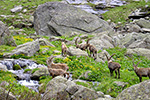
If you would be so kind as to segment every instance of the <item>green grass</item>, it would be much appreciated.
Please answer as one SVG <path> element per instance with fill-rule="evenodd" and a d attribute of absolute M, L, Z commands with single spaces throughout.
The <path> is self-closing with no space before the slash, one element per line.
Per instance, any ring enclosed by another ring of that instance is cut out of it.
<path fill-rule="evenodd" d="M 114 77 L 110 77 L 110 73 L 108 68 L 107 65 L 107 61 L 104 63 L 94 61 L 94 59 L 93 58 L 81 56 L 82 57 L 70 56 L 66 57 L 65 59 L 59 58 L 55 58 L 54 61 L 56 63 L 66 63 L 69 67 L 69 71 L 72 72 L 73 76 L 71 77 L 74 79 L 76 79 L 83 73 L 90 70 L 92 72 L 88 75 L 89 77 L 88 78 L 82 77 L 80 79 L 91 81 L 96 81 L 101 83 L 102 84 L 96 87 L 98 88 L 93 88 L 95 87 L 91 84 L 90 88 L 91 87 L 97 91 L 101 91 L 112 96 L 112 97 L 116 97 L 122 90 L 135 84 L 139 83 L 139 79 L 136 75 L 133 69 L 133 65 L 132 61 L 134 58 L 135 63 L 136 63 L 141 60 L 143 61 L 137 66 L 141 67 L 145 67 L 150 66 L 150 60 L 146 59 L 145 57 L 139 56 L 135 54 L 132 58 L 127 56 L 125 56 L 126 50 L 127 49 L 123 48 L 116 47 L 114 48 L 110 48 L 105 50 L 108 51 L 110 55 L 114 53 L 117 55 L 112 56 L 116 63 L 117 62 L 121 64 L 121 68 L 120 72 L 121 74 L 121 78 L 119 79 L 114 78 L 115 74 L 114 72 Z M 60 51 L 61 49 L 60 44 L 62 43 L 59 41 L 53 41 L 52 44 L 56 46 L 57 47 L 45 46 L 40 46 L 40 50 L 33 56 L 31 57 L 27 57 L 24 55 L 15 55 L 16 59 L 17 58 L 21 57 L 31 59 L 41 64 L 45 64 L 46 66 L 46 61 L 48 57 L 52 55 L 54 50 L 56 50 Z M 115 81 L 128 82 L 128 84 L 127 86 L 123 88 L 113 83 Z M 15 38 L 18 44 L 23 44 L 23 43 L 26 39 L 26 37 L 21 35 L 18 37 L 22 39 L 19 39 Z M 3 45 L 1 46 L 0 45 L 0 50 L 2 51 L 1 55 L 2 54 L 7 51 L 9 51 L 9 53 L 12 49 L 12 47 L 6 46 L 9 48 L 5 49 L 1 47 L 6 47 Z M 52 78 L 42 77 L 41 77 L 41 81 L 40 82 L 42 85 L 45 81 L 46 83 Z M 50 48 L 44 53 L 42 53 L 42 52 L 44 48 Z M 80 84 L 84 86 L 88 86 L 85 84 L 77 82 Z M 44 84 L 43 87 L 45 91 L 46 85 L 47 84 Z M 149 79 L 145 77 L 144 79 L 143 77 L 143 81 Z M 38 70 L 39 69 L 35 69 L 32 73 L 36 70 Z M 60 54 L 56 54 L 54 55 L 58 55 Z M 48 37 L 43 36 L 46 38 Z M 68 40 L 70 39 L 68 38 L 67 38 Z M 44 90 L 39 90 L 42 91 Z"/>

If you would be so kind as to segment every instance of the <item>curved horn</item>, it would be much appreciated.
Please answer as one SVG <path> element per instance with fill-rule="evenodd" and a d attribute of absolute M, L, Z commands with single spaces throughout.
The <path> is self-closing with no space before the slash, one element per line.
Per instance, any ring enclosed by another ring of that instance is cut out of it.
<path fill-rule="evenodd" d="M 108 61 L 108 57 L 106 53 L 104 53 L 107 59 Z"/>
<path fill-rule="evenodd" d="M 77 45 L 78 36 L 75 41 L 75 45 Z"/>
<path fill-rule="evenodd" d="M 137 67 L 137 65 L 141 62 L 143 61 L 139 61 L 135 66 Z"/>
<path fill-rule="evenodd" d="M 109 59 L 110 60 L 115 54 L 115 53 L 111 55 Z"/>

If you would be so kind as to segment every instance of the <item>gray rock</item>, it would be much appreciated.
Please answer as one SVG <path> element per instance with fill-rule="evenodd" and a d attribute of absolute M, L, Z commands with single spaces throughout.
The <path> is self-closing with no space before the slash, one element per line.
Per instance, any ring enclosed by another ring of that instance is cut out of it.
<path fill-rule="evenodd" d="M 89 74 L 93 71 L 87 71 L 83 73 L 79 76 L 79 79 L 82 77 L 86 79 L 90 76 L 87 74 Z"/>
<path fill-rule="evenodd" d="M 38 35 L 54 36 L 54 35 L 58 36 L 63 35 L 68 35 L 73 32 L 84 33 L 89 33 L 89 34 L 102 32 L 104 31 L 108 31 L 108 33 L 114 33 L 112 29 L 108 24 L 107 22 L 99 18 L 98 16 L 88 13 L 87 12 L 75 7 L 68 4 L 66 4 L 58 2 L 47 2 L 47 3 L 40 5 L 39 5 L 34 14 L 34 27 Z"/>
<path fill-rule="evenodd" d="M 8 70 L 6 65 L 0 63 L 0 70 L 8 71 L 6 70 Z"/>
<path fill-rule="evenodd" d="M 5 52 L 4 57 L 12 57 L 10 56 L 17 54 L 15 55 L 24 54 L 26 56 L 32 57 L 30 56 L 33 56 L 38 50 L 39 52 L 40 47 L 39 42 L 38 40 L 34 40 L 36 41 L 28 42 L 27 43 L 17 46 L 13 51 L 12 49 L 11 53 L 6 53 Z"/>
<path fill-rule="evenodd" d="M 47 85 L 47 87 L 43 97 L 42 100 L 49 100 L 47 99 L 51 100 L 49 99 L 65 100 L 69 100 L 69 93 L 66 93 L 68 92 L 64 90 L 67 88 L 67 85 L 65 84 L 67 81 L 68 80 L 60 76 L 59 76 L 54 78 L 50 81 L 49 82 Z"/>
<path fill-rule="evenodd" d="M 71 96 L 71 100 L 93 100 L 98 98 L 99 96 L 97 92 L 91 89 L 81 86 L 79 86 L 78 91 Z"/>
<path fill-rule="evenodd" d="M 102 50 L 104 48 L 113 48 L 114 47 L 112 38 L 105 34 L 97 36 L 96 36 L 89 41 L 90 44 L 94 45 L 97 49 L 98 50 Z"/>
<path fill-rule="evenodd" d="M 35 71 L 32 75 L 31 77 L 32 79 L 36 79 L 37 78 L 38 80 L 40 76 L 43 76 L 50 75 L 47 67 L 39 67 L 39 70 Z"/>
<path fill-rule="evenodd" d="M 143 39 L 149 36 L 149 34 L 143 34 L 143 33 L 135 33 L 136 32 L 128 33 L 123 35 L 122 34 L 120 34 L 114 37 L 114 38 L 116 38 L 114 39 L 116 43 L 114 44 L 119 45 L 121 47 L 121 46 L 125 46 L 126 48 L 129 48 L 130 45 L 135 42 L 138 42 L 138 41 L 143 41 Z M 116 40 L 115 39 L 116 39 Z"/>
<path fill-rule="evenodd" d="M 137 20 L 136 23 L 138 25 L 142 28 L 146 28 L 150 29 L 150 21 L 143 19 L 139 19 L 141 20 Z"/>
<path fill-rule="evenodd" d="M 119 94 L 115 100 L 149 100 L 150 98 L 150 80 L 145 80 L 147 81 L 144 81 L 138 84 L 132 86 L 124 90 Z"/>
<path fill-rule="evenodd" d="M 17 46 L 13 37 L 12 37 L 10 32 L 7 26 L 1 21 L 0 22 L 0 45 L 6 45 Z"/>
<path fill-rule="evenodd" d="M 121 86 L 123 88 L 129 83 L 126 82 L 114 81 L 113 83 L 117 84 L 117 86 Z"/>
<path fill-rule="evenodd" d="M 69 55 L 74 56 L 79 56 L 77 57 L 82 56 L 88 56 L 87 52 L 86 51 L 82 51 L 81 49 L 73 47 L 74 46 L 72 46 L 68 48 L 69 52 Z"/>
<path fill-rule="evenodd" d="M 137 48 L 141 48 L 150 49 L 150 35 L 148 36 L 142 40 L 138 40 L 129 45 L 128 48 L 132 48 L 130 49 Z"/>
<path fill-rule="evenodd" d="M 95 91 L 91 89 L 78 85 L 77 85 L 72 81 L 66 79 L 66 78 L 59 76 L 58 76 L 54 78 L 50 81 L 49 82 L 47 85 L 47 87 L 43 97 L 42 100 L 52 99 L 53 97 L 53 99 L 62 100 L 93 100 L 98 98 L 99 97 L 104 97 L 104 95 L 100 95 Z"/>
<path fill-rule="evenodd" d="M 11 8 L 11 12 L 15 13 L 19 12 L 24 8 L 20 5 L 18 6 L 17 6 L 12 9 Z"/>
<path fill-rule="evenodd" d="M 148 57 L 146 58 L 150 59 L 150 50 L 149 49 L 141 48 L 137 48 L 133 49 L 127 49 L 126 55 L 138 54 L 137 55 Z"/>
<path fill-rule="evenodd" d="M 45 46 L 49 46 L 56 47 L 54 45 L 50 43 L 47 39 L 43 38 L 40 38 L 39 40 L 38 38 L 40 45 Z"/>

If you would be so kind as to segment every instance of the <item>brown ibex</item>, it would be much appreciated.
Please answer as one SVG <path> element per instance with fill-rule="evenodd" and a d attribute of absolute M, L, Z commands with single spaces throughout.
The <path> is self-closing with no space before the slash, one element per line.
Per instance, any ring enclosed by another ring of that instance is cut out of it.
<path fill-rule="evenodd" d="M 97 50 L 95 46 L 91 44 L 88 43 L 88 47 L 90 52 L 90 55 L 89 56 L 94 58 L 94 60 L 97 59 Z M 93 56 L 92 57 L 92 55 L 93 55 Z"/>
<path fill-rule="evenodd" d="M 88 44 L 88 43 L 90 39 L 87 40 L 86 44 L 78 44 L 77 42 L 78 38 L 76 38 L 75 42 L 76 48 L 78 48 L 82 50 L 87 50 Z"/>
<path fill-rule="evenodd" d="M 110 76 L 113 76 L 113 72 L 114 70 L 116 75 L 115 78 L 117 78 L 117 72 L 118 74 L 118 78 L 120 78 L 120 71 L 121 65 L 119 63 L 115 62 L 114 63 L 111 59 L 114 54 L 115 56 L 115 53 L 113 54 L 108 58 L 107 54 L 105 53 L 104 53 L 106 56 L 108 63 L 108 67 L 110 71 Z"/>
<path fill-rule="evenodd" d="M 52 59 L 56 56 L 54 56 L 53 55 L 49 57 L 46 62 L 49 69 L 50 68 L 58 69 L 62 69 L 66 71 L 70 68 L 67 66 L 67 64 L 58 63 L 58 64 L 53 63 Z"/>
<path fill-rule="evenodd" d="M 63 41 L 61 47 L 62 52 L 62 56 L 67 56 L 68 49 L 65 43 Z"/>
<path fill-rule="evenodd" d="M 134 70 L 136 74 L 139 78 L 140 82 L 142 82 L 142 77 L 149 77 L 150 80 L 150 68 L 139 68 L 137 67 L 138 65 L 141 61 L 140 61 L 135 65 L 133 60 L 133 64 Z"/>
<path fill-rule="evenodd" d="M 48 68 L 48 70 L 50 74 L 52 77 L 53 78 L 57 76 L 62 76 L 66 77 L 67 74 L 67 80 L 69 77 L 69 73 L 62 69 L 60 69 Z"/>

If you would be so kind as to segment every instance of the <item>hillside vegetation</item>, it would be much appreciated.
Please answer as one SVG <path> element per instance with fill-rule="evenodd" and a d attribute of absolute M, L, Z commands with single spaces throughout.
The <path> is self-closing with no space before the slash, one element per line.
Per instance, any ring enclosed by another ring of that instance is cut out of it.
<path fill-rule="evenodd" d="M 90 88 L 92 88 L 97 91 L 101 91 L 105 94 L 108 94 L 112 96 L 112 97 L 116 97 L 120 92 L 126 88 L 138 83 L 139 83 L 139 79 L 136 75 L 133 69 L 133 64 L 132 62 L 134 58 L 136 64 L 139 60 L 143 61 L 137 66 L 142 67 L 146 67 L 150 66 L 150 60 L 149 60 L 144 57 L 136 55 L 136 54 L 131 57 L 126 56 L 126 48 L 121 48 L 117 47 L 113 48 L 112 48 L 106 49 L 110 55 L 114 53 L 116 53 L 116 55 L 112 56 L 116 63 L 117 62 L 121 64 L 121 72 L 120 70 L 121 78 L 117 80 L 114 76 L 110 78 L 110 73 L 108 68 L 107 65 L 107 60 L 105 63 L 99 62 L 94 61 L 92 58 L 88 57 L 81 56 L 81 57 L 72 56 L 68 56 L 68 57 L 64 59 L 58 58 L 55 59 L 55 63 L 66 63 L 69 67 L 69 71 L 73 74 L 72 79 L 76 79 L 83 73 L 90 70 L 91 72 L 88 78 L 86 79 L 82 77 L 80 78 L 84 80 L 84 79 L 88 81 L 88 84 L 80 82 L 76 83 Z M 10 9 L 17 5 L 21 5 L 25 7 L 27 7 L 27 12 L 22 15 L 24 19 L 29 19 L 35 10 L 37 6 L 46 2 L 52 1 L 54 0 L 30 0 L 33 1 L 27 0 L 1 0 L 0 3 L 0 15 L 16 15 L 13 17 L 7 17 L 9 18 L 0 17 L 0 20 L 5 23 L 8 27 L 17 23 L 20 23 L 16 20 L 22 19 L 17 15 L 20 13 L 11 13 Z M 29 89 L 24 86 L 19 85 L 13 75 L 9 72 L 0 71 L 0 83 L 4 81 L 6 81 L 11 85 L 9 85 L 5 87 L 6 89 L 11 91 L 14 95 L 17 95 L 22 94 L 19 98 L 19 99 L 23 98 L 38 97 L 41 95 L 37 93 L 36 92 Z M 103 14 L 103 16 L 105 20 L 110 19 L 114 22 L 125 22 L 125 20 L 131 11 L 135 10 L 136 8 L 141 7 L 146 4 L 144 1 L 140 1 L 142 2 L 128 2 L 130 3 L 121 7 L 117 7 Z M 10 57 L 16 59 L 20 58 L 31 59 L 35 61 L 40 64 L 45 64 L 46 66 L 46 61 L 49 56 L 54 55 L 60 55 L 60 53 L 56 54 L 53 54 L 53 51 L 56 50 L 61 51 L 61 47 L 60 46 L 61 42 L 57 41 L 52 41 L 54 42 L 50 42 L 56 47 L 46 46 L 40 46 L 40 50 L 33 56 L 31 57 L 27 57 L 23 55 L 17 55 Z M 24 30 L 25 35 L 15 35 L 13 36 L 15 40 L 17 45 L 23 44 L 27 42 L 33 41 L 33 39 L 27 37 L 30 35 L 34 33 L 36 31 L 32 28 L 24 28 L 25 32 Z M 3 54 L 9 52 L 15 48 L 10 46 L 5 45 L 1 45 L 0 48 L 0 59 L 3 59 Z M 46 84 L 51 80 L 51 76 L 45 76 L 40 78 L 40 83 L 44 83 L 43 87 L 46 87 Z M 114 83 L 113 82 L 115 81 L 119 81 L 129 83 L 124 87 L 118 86 Z M 50 50 L 43 53 L 43 48 L 49 48 Z M 101 83 L 97 85 L 92 83 L 94 81 L 99 82 Z M 72 40 L 74 38 L 64 37 L 68 40 Z M 43 36 L 43 38 L 49 39 L 49 37 Z M 149 79 L 147 78 L 143 78 L 143 81 Z M 14 28 L 14 30 L 18 30 L 18 28 Z M 64 38 L 63 36 L 59 38 Z M 68 47 L 71 45 L 67 45 Z M 149 4 L 150 6 L 150 3 L 146 3 Z"/>

